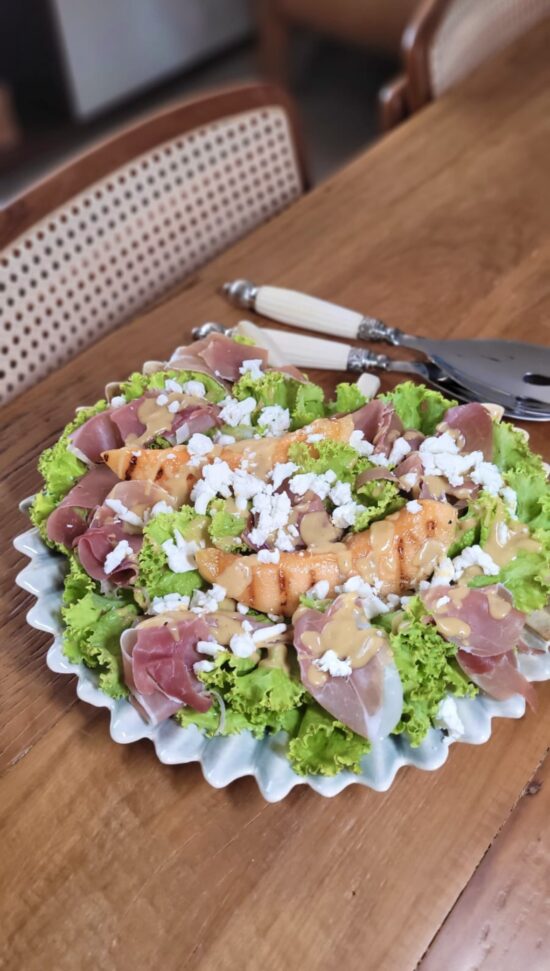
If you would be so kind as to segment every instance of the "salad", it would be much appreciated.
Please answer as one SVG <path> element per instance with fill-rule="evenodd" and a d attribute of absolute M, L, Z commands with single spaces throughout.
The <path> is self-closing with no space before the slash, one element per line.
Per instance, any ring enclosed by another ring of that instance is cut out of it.
<path fill-rule="evenodd" d="M 63 651 L 69 660 L 95 669 L 100 690 L 114 698 L 128 698 L 144 719 L 155 725 L 172 718 L 184 729 L 193 724 L 208 736 L 250 732 L 257 737 L 279 732 L 296 773 L 333 775 L 345 769 L 357 772 L 370 747 L 390 735 L 405 734 L 414 747 L 435 727 L 457 738 L 463 731 L 455 699 L 482 692 L 501 700 L 519 693 L 532 705 L 535 691 L 520 671 L 518 656 L 532 649 L 523 640 L 527 619 L 546 607 L 550 594 L 550 488 L 544 461 L 530 450 L 525 433 L 506 422 L 497 406 L 474 403 L 460 405 L 434 390 L 408 381 L 368 401 L 357 384 L 341 382 L 331 398 L 293 366 L 270 366 L 268 350 L 244 337 L 215 334 L 190 346 L 177 348 L 168 362 L 151 362 L 122 383 L 109 385 L 104 399 L 81 409 L 38 462 L 44 486 L 34 499 L 30 516 L 45 542 L 67 559 L 63 599 Z"/>

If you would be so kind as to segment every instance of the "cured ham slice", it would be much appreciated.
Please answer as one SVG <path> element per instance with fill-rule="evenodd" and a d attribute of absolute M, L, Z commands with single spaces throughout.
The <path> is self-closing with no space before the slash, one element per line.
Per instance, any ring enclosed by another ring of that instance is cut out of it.
<path fill-rule="evenodd" d="M 102 505 L 96 509 L 90 526 L 102 526 L 117 520 L 125 521 L 129 532 L 142 531 L 143 526 L 149 517 L 150 512 L 157 503 L 162 502 L 172 509 L 176 508 L 176 501 L 161 487 L 151 482 L 135 480 L 121 482 L 117 481 L 106 497 Z M 136 523 L 132 515 L 127 516 L 126 513 L 132 514 L 142 521 Z"/>
<path fill-rule="evenodd" d="M 341 608 L 342 597 L 336 599 L 326 613 L 306 608 L 298 611 L 294 619 L 294 643 L 297 651 L 302 682 L 309 692 L 326 711 L 358 734 L 373 741 L 382 740 L 395 728 L 402 714 L 403 694 L 401 682 L 388 645 L 382 633 L 372 628 L 374 635 L 380 642 L 380 647 L 367 663 L 362 666 L 353 668 L 348 676 L 332 676 L 328 674 L 318 679 L 319 670 L 314 664 L 316 657 L 306 642 L 309 634 L 321 634 Z M 368 625 L 365 621 L 364 637 L 369 635 Z"/>
<path fill-rule="evenodd" d="M 517 666 L 517 659 L 513 650 L 491 657 L 480 657 L 459 649 L 457 655 L 457 660 L 460 666 L 470 679 L 491 697 L 500 700 L 504 700 L 516 694 L 522 695 L 533 710 L 536 706 L 536 693 L 532 684 L 522 675 Z"/>
<path fill-rule="evenodd" d="M 438 426 L 439 431 L 454 429 L 460 432 L 465 442 L 460 451 L 466 452 L 481 451 L 486 461 L 491 461 L 493 449 L 493 423 L 490 415 L 485 407 L 479 403 L 473 402 L 450 408 L 445 414 L 442 425 Z"/>
<path fill-rule="evenodd" d="M 98 466 L 85 474 L 63 499 L 59 505 L 49 516 L 46 528 L 48 539 L 53 542 L 69 548 L 73 547 L 80 535 L 86 531 L 88 517 L 82 513 L 87 512 L 101 505 L 117 481 L 116 475 L 107 466 Z"/>
<path fill-rule="evenodd" d="M 205 658 L 196 649 L 197 642 L 210 638 L 210 628 L 204 619 L 191 613 L 180 611 L 177 616 L 168 614 L 154 621 L 149 620 L 124 632 L 121 637 L 121 649 L 125 681 L 132 695 L 132 702 L 146 720 L 156 724 L 167 719 L 183 706 L 188 705 L 198 711 L 205 712 L 211 707 L 212 700 L 194 673 L 193 664 Z"/>
<path fill-rule="evenodd" d="M 404 432 L 403 425 L 392 404 L 386 403 L 379 399 L 373 399 L 352 414 L 355 429 L 363 432 L 364 438 L 375 446 L 375 452 L 389 454 L 393 443 Z"/>
<path fill-rule="evenodd" d="M 129 586 L 137 574 L 137 554 L 143 542 L 142 536 L 129 533 L 122 522 L 111 522 L 103 525 L 93 525 L 82 535 L 77 539 L 77 551 L 80 562 L 90 577 L 99 581 L 108 580 L 117 586 Z M 132 553 L 128 555 L 108 574 L 105 568 L 105 561 L 107 557 L 121 541 L 127 541 Z"/>
<path fill-rule="evenodd" d="M 241 344 L 219 333 L 212 333 L 203 341 L 198 341 L 194 346 L 194 351 L 213 371 L 216 376 L 234 382 L 240 378 L 240 368 L 245 360 L 261 360 L 265 366 L 268 360 L 268 351 L 261 347 Z"/>
<path fill-rule="evenodd" d="M 437 627 L 441 634 L 463 650 L 480 657 L 490 657 L 507 653 L 516 647 L 521 637 L 526 619 L 524 614 L 512 607 L 511 596 L 504 587 L 493 585 L 477 589 L 473 588 L 438 585 L 425 592 L 422 598 L 424 603 L 433 615 Z"/>
<path fill-rule="evenodd" d="M 112 416 L 116 409 L 109 409 L 90 418 L 69 437 L 73 447 L 90 462 L 95 464 L 101 462 L 101 452 L 119 447 L 125 443 L 118 428 L 113 422 Z"/>

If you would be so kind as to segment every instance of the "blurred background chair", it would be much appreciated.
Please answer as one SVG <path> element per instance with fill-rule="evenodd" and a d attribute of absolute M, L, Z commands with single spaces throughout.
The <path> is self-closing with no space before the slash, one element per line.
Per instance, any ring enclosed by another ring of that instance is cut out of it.
<path fill-rule="evenodd" d="M 152 303 L 213 256 L 301 196 L 308 182 L 295 112 L 289 98 L 270 84 L 257 84 L 230 89 L 170 107 L 126 129 L 66 164 L 0 211 L 0 402 L 15 396 L 85 346 Z"/>
<path fill-rule="evenodd" d="M 442 95 L 482 63 L 542 20 L 550 15 L 550 0 L 423 0 L 404 30 L 401 46 L 403 73 L 381 90 L 379 100 L 382 129 L 387 131 L 408 116 Z"/>

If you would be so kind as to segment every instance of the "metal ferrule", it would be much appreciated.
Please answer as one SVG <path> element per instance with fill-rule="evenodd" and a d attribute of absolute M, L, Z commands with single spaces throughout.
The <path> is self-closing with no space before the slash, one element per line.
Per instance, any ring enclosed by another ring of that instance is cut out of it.
<path fill-rule="evenodd" d="M 248 309 L 254 309 L 259 287 L 247 280 L 243 279 L 239 279 L 234 281 L 225 283 L 222 288 L 223 292 L 232 304 L 241 308 Z"/>
<path fill-rule="evenodd" d="M 357 335 L 358 339 L 374 341 L 384 341 L 396 345 L 400 343 L 402 332 L 396 328 L 390 328 L 382 321 L 376 318 L 365 316 L 359 325 Z"/>
<path fill-rule="evenodd" d="M 381 369 L 386 370 L 389 359 L 384 355 L 377 354 L 367 349 L 361 348 L 352 348 L 349 354 L 347 364 L 348 370 L 355 372 L 364 372 L 376 367 Z"/>

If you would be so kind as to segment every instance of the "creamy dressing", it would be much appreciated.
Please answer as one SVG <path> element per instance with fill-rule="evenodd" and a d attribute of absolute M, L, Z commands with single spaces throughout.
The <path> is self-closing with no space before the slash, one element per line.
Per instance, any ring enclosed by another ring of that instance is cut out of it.
<path fill-rule="evenodd" d="M 386 633 L 367 624 L 364 612 L 355 593 L 349 593 L 339 596 L 338 605 L 321 632 L 305 631 L 302 635 L 302 642 L 315 658 L 319 658 L 328 650 L 334 651 L 340 659 L 349 659 L 352 668 L 364 667 L 387 642 Z"/>
<path fill-rule="evenodd" d="M 304 514 L 299 527 L 300 534 L 307 547 L 317 547 L 336 542 L 341 534 L 341 530 L 336 527 L 331 523 L 326 511 L 319 511 Z"/>
<path fill-rule="evenodd" d="M 204 399 L 189 395 L 174 393 L 166 394 L 167 400 L 166 405 L 158 405 L 156 399 L 163 392 L 159 391 L 155 397 L 147 397 L 140 405 L 137 411 L 138 420 L 146 427 L 141 435 L 129 435 L 126 440 L 126 445 L 133 448 L 140 447 L 171 427 L 175 414 L 169 410 L 169 405 L 177 401 L 181 409 L 194 405 L 204 405 Z"/>
<path fill-rule="evenodd" d="M 505 566 L 515 558 L 520 550 L 536 552 L 540 551 L 541 547 L 540 543 L 531 537 L 527 526 L 516 521 L 506 523 L 507 533 L 504 542 L 501 538 L 503 519 L 495 516 L 495 521 L 492 525 L 487 541 L 483 544 L 483 548 L 492 558 L 499 567 Z"/>

